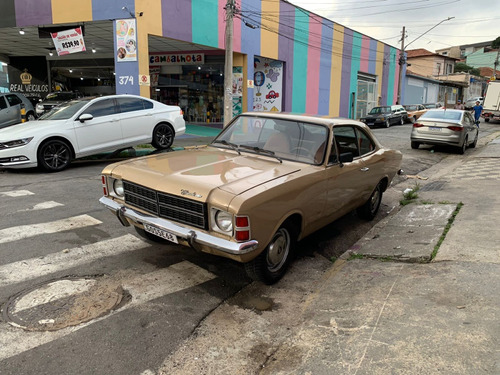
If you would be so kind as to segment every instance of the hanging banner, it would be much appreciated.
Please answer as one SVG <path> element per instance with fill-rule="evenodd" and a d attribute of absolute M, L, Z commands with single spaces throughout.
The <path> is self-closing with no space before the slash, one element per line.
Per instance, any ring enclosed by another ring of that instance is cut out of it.
<path fill-rule="evenodd" d="M 86 51 L 85 45 L 82 33 L 81 27 L 67 30 L 51 33 L 52 40 L 58 56 L 74 53 Z"/>
<path fill-rule="evenodd" d="M 136 19 L 125 19 L 123 20 L 116 20 L 116 49 L 117 62 L 137 61 L 137 49 L 136 26 Z"/>

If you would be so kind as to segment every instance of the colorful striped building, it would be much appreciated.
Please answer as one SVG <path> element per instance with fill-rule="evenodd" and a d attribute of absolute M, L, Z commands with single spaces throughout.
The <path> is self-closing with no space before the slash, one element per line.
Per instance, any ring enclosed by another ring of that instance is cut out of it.
<path fill-rule="evenodd" d="M 233 85 L 235 98 L 239 93 L 242 110 L 266 109 L 270 107 L 284 111 L 358 118 L 373 106 L 395 104 L 397 99 L 400 50 L 281 0 L 236 0 L 233 37 L 234 73 L 241 79 Z M 184 81 L 187 76 L 186 69 L 158 67 L 155 71 L 149 60 L 151 55 L 172 53 L 166 42 L 164 51 L 150 51 L 149 40 L 153 36 L 185 43 L 186 55 L 195 52 L 222 58 L 225 50 L 226 0 L 6 0 L 0 20 L 0 28 L 17 28 L 38 25 L 52 25 L 86 23 L 107 20 L 136 19 L 136 61 L 120 62 L 114 53 L 116 76 L 149 77 L 161 88 L 163 81 Z M 151 97 L 158 91 L 147 82 L 143 85 L 136 79 L 123 85 L 116 81 L 116 93 L 129 92 Z M 189 88 L 179 92 L 179 103 L 185 94 L 188 102 L 192 96 Z M 190 71 L 191 78 L 202 87 L 202 82 Z M 222 83 L 218 79 L 209 84 L 213 87 Z M 206 98 L 197 100 L 205 105 L 210 101 Z M 268 103 L 257 107 L 256 99 Z M 259 89 L 262 98 L 255 96 Z M 118 47 L 115 37 L 114 51 Z M 255 75 L 260 68 L 263 74 Z M 222 92 L 215 90 L 217 97 Z"/>

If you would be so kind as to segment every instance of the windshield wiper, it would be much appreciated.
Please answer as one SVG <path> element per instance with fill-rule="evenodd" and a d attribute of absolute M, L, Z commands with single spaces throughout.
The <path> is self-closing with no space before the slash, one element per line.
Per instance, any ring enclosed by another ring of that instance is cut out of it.
<path fill-rule="evenodd" d="M 211 143 L 219 143 L 229 147 L 237 152 L 238 152 L 239 155 L 241 155 L 241 153 L 239 149 L 239 146 L 233 143 L 229 142 L 228 142 L 225 140 L 215 140 Z"/>
<path fill-rule="evenodd" d="M 277 159 L 280 163 L 282 163 L 282 159 L 274 154 L 276 153 L 274 152 L 269 150 L 263 149 L 259 147 L 253 146 L 244 145 L 240 145 L 241 149 L 242 148 L 248 149 L 260 154 L 266 154 L 272 156 Z"/>

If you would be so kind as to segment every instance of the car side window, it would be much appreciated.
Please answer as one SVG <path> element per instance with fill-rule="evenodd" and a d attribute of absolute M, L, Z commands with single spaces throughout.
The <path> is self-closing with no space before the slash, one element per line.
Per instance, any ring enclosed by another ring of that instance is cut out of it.
<path fill-rule="evenodd" d="M 144 110 L 144 105 L 142 100 L 137 98 L 117 98 L 121 113 L 137 111 L 142 110 Z"/>
<path fill-rule="evenodd" d="M 7 95 L 6 94 L 6 98 L 9 103 L 10 106 L 15 106 L 13 105 L 21 104 L 22 102 L 22 101 L 18 96 L 11 94 Z"/>
<path fill-rule="evenodd" d="M 4 97 L 2 97 L 4 96 L 0 97 L 0 110 L 5 109 L 7 108 L 7 104 Z"/>
<path fill-rule="evenodd" d="M 371 152 L 375 149 L 375 145 L 373 141 L 365 132 L 360 129 L 356 129 L 356 132 L 358 137 L 359 151 L 361 156 L 362 156 Z"/>
<path fill-rule="evenodd" d="M 471 126 L 473 123 L 473 122 L 472 118 L 470 114 L 466 112 L 465 114 L 464 112 L 465 117 L 464 115 L 464 121 L 467 125 Z"/>
<path fill-rule="evenodd" d="M 95 103 L 94 103 L 87 108 L 84 112 L 85 113 L 91 114 L 94 118 L 99 117 L 116 114 L 117 112 L 114 101 L 114 99 L 105 99 L 107 100 L 102 100 Z"/>
<path fill-rule="evenodd" d="M 357 138 L 355 130 L 352 126 L 339 126 L 333 128 L 333 131 L 336 145 L 340 154 L 346 153 L 348 152 L 352 153 L 354 157 L 359 157 L 359 152 L 357 142 Z"/>
<path fill-rule="evenodd" d="M 146 109 L 152 109 L 153 107 L 153 103 L 149 101 L 142 99 L 141 100 L 143 104 L 145 110 Z"/>

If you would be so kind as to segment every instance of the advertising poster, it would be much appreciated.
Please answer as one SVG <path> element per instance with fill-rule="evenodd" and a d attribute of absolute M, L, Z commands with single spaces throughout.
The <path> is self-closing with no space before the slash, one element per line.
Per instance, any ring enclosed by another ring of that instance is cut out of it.
<path fill-rule="evenodd" d="M 234 117 L 242 113 L 242 106 L 243 84 L 243 67 L 233 67 L 232 86 L 232 95 L 233 117 Z"/>
<path fill-rule="evenodd" d="M 52 40 L 58 56 L 74 53 L 86 51 L 84 40 L 81 29 L 82 28 L 78 27 L 74 29 L 70 29 L 58 32 L 51 33 Z"/>
<path fill-rule="evenodd" d="M 136 19 L 125 19 L 123 20 L 116 20 L 116 49 L 117 62 L 137 61 L 137 47 L 136 24 Z"/>
<path fill-rule="evenodd" d="M 282 112 L 283 62 L 281 61 L 260 57 L 254 57 L 254 92 L 253 111 Z"/>

